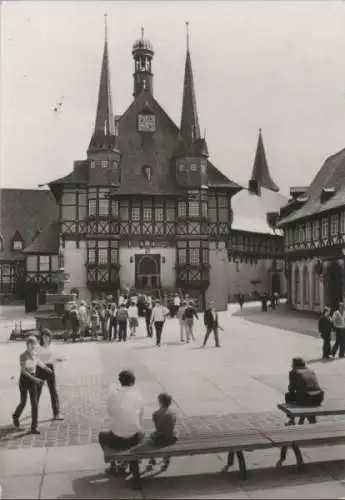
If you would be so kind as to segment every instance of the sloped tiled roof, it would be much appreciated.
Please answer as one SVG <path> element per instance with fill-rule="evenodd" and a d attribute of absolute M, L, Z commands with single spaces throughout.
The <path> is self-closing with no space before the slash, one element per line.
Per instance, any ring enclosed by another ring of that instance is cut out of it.
<path fill-rule="evenodd" d="M 60 239 L 59 222 L 52 222 L 47 226 L 43 229 L 33 242 L 24 249 L 23 253 L 28 254 L 58 254 L 59 250 L 60 243 Z"/>
<path fill-rule="evenodd" d="M 261 188 L 261 194 L 259 195 L 250 193 L 248 190 L 244 189 L 232 197 L 232 202 L 233 218 L 232 229 L 241 230 L 258 233 L 273 234 L 273 230 L 269 225 L 267 221 L 267 214 L 270 212 L 279 212 L 281 207 L 287 203 L 288 199 L 281 194 L 265 188 Z"/>
<path fill-rule="evenodd" d="M 5 188 L 0 190 L 0 233 L 4 242 L 4 249 L 0 254 L 0 260 L 14 260 L 23 259 L 25 255 L 20 251 L 12 251 L 12 244 L 13 238 L 16 232 L 20 234 L 24 242 L 24 248 L 30 245 L 38 229 L 42 229 L 57 219 L 58 211 L 54 198 L 49 190 L 25 189 L 13 189 Z"/>
<path fill-rule="evenodd" d="M 327 158 L 323 165 L 315 177 L 304 195 L 307 199 L 303 206 L 280 221 L 279 225 L 284 225 L 303 218 L 307 218 L 321 212 L 324 212 L 338 207 L 345 206 L 345 148 Z M 326 188 L 335 188 L 335 193 L 327 202 L 321 202 L 321 191 Z"/>
<path fill-rule="evenodd" d="M 256 152 L 254 162 L 251 179 L 252 180 L 256 181 L 259 187 L 267 188 L 272 191 L 279 192 L 279 187 L 275 183 L 271 177 L 266 157 L 265 149 L 264 147 L 261 128 L 259 130 L 259 134 Z"/>

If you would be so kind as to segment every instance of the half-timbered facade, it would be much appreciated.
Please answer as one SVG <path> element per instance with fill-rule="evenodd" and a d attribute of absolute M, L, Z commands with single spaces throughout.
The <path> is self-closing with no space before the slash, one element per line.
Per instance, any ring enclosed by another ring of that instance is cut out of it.
<path fill-rule="evenodd" d="M 50 192 L 36 189 L 11 189 L 8 188 L 0 190 L 0 297 L 4 297 L 7 299 L 23 299 L 26 293 L 26 281 L 25 277 L 26 273 L 25 250 L 30 246 L 33 241 L 52 221 L 56 220 L 57 212 L 57 207 L 54 199 Z"/>
<path fill-rule="evenodd" d="M 345 269 L 344 265 L 345 253 L 345 148 L 327 159 L 309 187 L 293 187 L 290 191 L 290 202 L 282 208 L 279 225 L 284 231 L 284 248 L 289 270 L 289 294 L 291 305 L 298 309 L 320 311 L 327 305 L 334 309 L 345 294 Z"/>
<path fill-rule="evenodd" d="M 163 289 L 179 289 L 197 298 L 200 304 L 204 303 L 207 296 L 212 296 L 217 302 L 219 308 L 225 308 L 228 300 L 228 251 L 232 218 L 231 197 L 242 188 L 221 173 L 210 161 L 206 140 L 201 136 L 197 109 L 190 52 L 188 46 L 186 55 L 181 123 L 178 128 L 153 96 L 153 80 L 152 63 L 154 52 L 151 44 L 143 35 L 133 45 L 134 70 L 133 81 L 133 101 L 123 114 L 114 117 L 111 100 L 108 44 L 105 40 L 94 132 L 88 148 L 86 160 L 76 161 L 72 173 L 48 183 L 59 208 L 58 224 L 54 228 L 60 238 L 64 259 L 65 272 L 69 275 L 69 287 L 78 289 L 80 297 L 89 298 L 102 292 L 116 294 L 120 287 L 142 290 Z"/>

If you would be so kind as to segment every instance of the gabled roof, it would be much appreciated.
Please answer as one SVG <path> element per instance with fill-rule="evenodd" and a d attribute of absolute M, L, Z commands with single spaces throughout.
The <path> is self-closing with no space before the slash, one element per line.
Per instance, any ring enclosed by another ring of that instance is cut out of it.
<path fill-rule="evenodd" d="M 24 248 L 30 245 L 38 227 L 45 227 L 51 222 L 57 220 L 58 211 L 54 198 L 48 190 L 28 189 L 13 189 L 5 188 L 0 190 L 0 232 L 4 241 L 4 249 L 0 254 L 0 261 L 24 259 L 24 256 L 21 251 L 14 251 L 12 248 L 13 238 L 17 231 L 22 238 L 24 243 Z"/>
<path fill-rule="evenodd" d="M 52 222 L 41 231 L 34 241 L 23 250 L 23 253 L 28 254 L 59 254 L 60 239 L 59 222 Z"/>
<path fill-rule="evenodd" d="M 305 218 L 340 207 L 345 207 L 345 148 L 327 158 L 323 165 L 314 178 L 305 194 L 306 201 L 303 206 L 280 221 L 280 226 Z M 328 200 L 322 203 L 321 197 L 322 189 L 334 188 L 335 192 Z"/>
<path fill-rule="evenodd" d="M 262 132 L 259 128 L 259 134 L 257 146 L 253 168 L 252 173 L 251 179 L 257 182 L 258 186 L 277 192 L 279 191 L 279 187 L 275 184 L 271 177 L 268 166 L 262 136 Z"/>

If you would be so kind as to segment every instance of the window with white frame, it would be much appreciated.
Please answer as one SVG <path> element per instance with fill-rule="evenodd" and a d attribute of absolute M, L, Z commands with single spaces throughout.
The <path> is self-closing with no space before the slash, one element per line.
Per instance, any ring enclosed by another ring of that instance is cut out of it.
<path fill-rule="evenodd" d="M 329 228 L 328 223 L 328 219 L 327 217 L 323 217 L 321 221 L 321 238 L 327 238 L 328 236 L 328 230 Z"/>
<path fill-rule="evenodd" d="M 199 217 L 200 213 L 200 207 L 199 200 L 189 200 L 188 204 L 189 212 L 189 217 Z"/>
<path fill-rule="evenodd" d="M 342 212 L 340 215 L 340 230 L 341 234 L 345 234 L 345 212 Z"/>
<path fill-rule="evenodd" d="M 104 159 L 102 160 L 101 161 L 101 168 L 108 168 L 109 164 L 109 160 L 108 159 Z"/>
<path fill-rule="evenodd" d="M 178 201 L 177 207 L 178 217 L 186 217 L 187 213 L 187 205 L 185 201 Z"/>
<path fill-rule="evenodd" d="M 156 222 L 160 222 L 164 221 L 164 210 L 163 206 L 156 206 L 155 209 L 155 220 Z"/>
<path fill-rule="evenodd" d="M 339 218 L 338 214 L 335 214 L 331 216 L 331 236 L 337 236 L 339 232 Z"/>
<path fill-rule="evenodd" d="M 111 204 L 112 210 L 112 216 L 114 217 L 118 217 L 119 215 L 119 200 L 112 200 Z"/>
<path fill-rule="evenodd" d="M 98 215 L 101 216 L 108 216 L 109 214 L 109 201 L 108 199 L 100 198 L 99 201 L 99 211 Z"/>
<path fill-rule="evenodd" d="M 144 207 L 143 210 L 143 220 L 146 222 L 152 221 L 152 208 L 150 207 Z"/>
<path fill-rule="evenodd" d="M 294 229 L 294 240 L 296 244 L 299 240 L 298 237 L 299 239 L 299 231 L 297 225 Z"/>
<path fill-rule="evenodd" d="M 319 221 L 317 220 L 315 221 L 313 221 L 312 229 L 313 233 L 313 239 L 314 241 L 318 241 L 320 237 L 320 230 Z"/>
<path fill-rule="evenodd" d="M 45 255 L 41 255 L 40 257 L 39 255 L 39 268 L 40 272 L 48 272 L 50 268 L 50 260 L 49 256 Z"/>
<path fill-rule="evenodd" d="M 14 240 L 12 246 L 13 244 L 13 250 L 17 251 L 21 251 L 23 248 L 23 241 L 21 240 Z"/>
<path fill-rule="evenodd" d="M 140 221 L 140 207 L 138 206 L 132 206 L 131 214 L 131 218 L 133 222 L 137 222 Z"/>

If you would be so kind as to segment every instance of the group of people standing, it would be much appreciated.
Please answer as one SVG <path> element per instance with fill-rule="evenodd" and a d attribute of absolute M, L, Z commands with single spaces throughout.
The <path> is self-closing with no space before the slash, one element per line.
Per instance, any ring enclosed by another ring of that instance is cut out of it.
<path fill-rule="evenodd" d="M 177 293 L 171 300 L 167 308 L 160 299 L 149 296 L 120 296 L 117 303 L 111 298 L 104 300 L 94 301 L 88 306 L 85 300 L 81 300 L 79 305 L 75 302 L 70 303 L 66 309 L 64 318 L 65 328 L 65 341 L 71 338 L 74 343 L 78 337 L 82 340 L 86 337 L 96 340 L 101 339 L 111 342 L 115 341 L 126 342 L 129 337 L 135 337 L 137 328 L 139 324 L 139 315 L 144 317 L 147 337 L 151 338 L 155 335 L 155 343 L 157 347 L 161 346 L 163 330 L 165 322 L 168 317 L 177 318 L 179 326 L 180 338 L 181 343 L 195 341 L 194 330 L 194 321 L 198 316 L 195 301 L 187 295 L 182 299 Z M 207 343 L 209 337 L 213 332 L 216 347 L 220 347 L 218 331 L 222 328 L 218 325 L 218 315 L 212 300 L 204 314 L 204 322 L 206 330 L 203 346 Z"/>
<path fill-rule="evenodd" d="M 337 309 L 331 315 L 331 310 L 329 307 L 325 307 L 322 314 L 319 319 L 318 324 L 318 329 L 323 341 L 322 356 L 323 360 L 327 360 L 335 357 L 339 350 L 339 358 L 345 358 L 345 310 L 344 303 L 340 302 Z M 335 340 L 333 346 L 331 346 L 332 334 L 333 330 L 335 333 Z"/>

